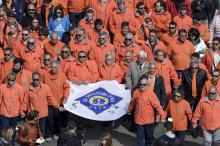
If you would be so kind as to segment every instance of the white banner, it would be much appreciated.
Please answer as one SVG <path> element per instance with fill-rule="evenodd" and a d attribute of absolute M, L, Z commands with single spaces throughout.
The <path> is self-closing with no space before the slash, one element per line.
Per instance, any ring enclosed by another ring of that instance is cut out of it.
<path fill-rule="evenodd" d="M 100 81 L 102 82 L 93 83 L 86 85 L 78 85 L 70 83 L 71 87 L 70 95 L 68 99 L 66 104 L 64 104 L 65 109 L 70 112 L 79 116 L 89 119 L 99 121 L 110 121 L 118 119 L 127 113 L 128 106 L 130 102 L 131 98 L 130 90 L 125 90 L 124 84 L 120 84 L 116 82 L 118 81 Z"/>

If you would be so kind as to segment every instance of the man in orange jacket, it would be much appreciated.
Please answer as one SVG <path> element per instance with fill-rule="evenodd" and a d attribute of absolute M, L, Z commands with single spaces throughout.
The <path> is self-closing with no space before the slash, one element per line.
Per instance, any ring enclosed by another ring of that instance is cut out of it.
<path fill-rule="evenodd" d="M 212 71 L 212 79 L 209 80 L 205 82 L 204 87 L 203 85 L 202 93 L 201 97 L 204 98 L 202 97 L 206 97 L 207 94 L 209 89 L 211 88 L 209 87 L 215 86 L 217 88 L 219 96 L 220 94 L 220 70 L 218 69 L 216 69 Z"/>
<path fill-rule="evenodd" d="M 175 134 L 180 141 L 180 144 L 183 146 L 184 144 L 185 135 L 188 128 L 188 120 L 192 121 L 191 120 L 192 116 L 192 112 L 191 108 L 189 104 L 183 97 L 183 91 L 180 89 L 176 89 L 173 94 L 173 100 L 170 100 L 168 104 L 166 109 L 168 117 L 170 115 L 173 120 L 173 122 L 174 130 Z"/>
<path fill-rule="evenodd" d="M 69 80 L 76 84 L 85 84 L 92 83 L 96 82 L 99 78 L 98 68 L 95 62 L 88 59 L 86 52 L 82 51 L 81 51 L 79 52 L 78 53 L 78 58 L 76 62 L 72 64 L 70 68 L 67 72 L 67 76 Z"/>
<path fill-rule="evenodd" d="M 7 83 L 5 84 L 0 85 L 0 117 L 1 127 L 4 128 L 9 127 L 13 127 L 15 131 L 15 128 L 19 120 L 19 116 L 22 115 L 21 108 L 22 103 L 24 99 L 24 91 L 22 87 L 15 82 L 16 78 L 16 75 L 13 73 L 9 73 L 8 77 L 7 78 Z M 13 145 L 14 145 L 15 139 L 15 132 L 13 137 L 12 144 Z"/>
<path fill-rule="evenodd" d="M 133 33 L 129 32 L 127 33 L 126 33 L 124 42 L 119 46 L 118 47 L 116 50 L 116 63 L 118 64 L 122 64 L 120 63 L 124 62 L 125 57 L 125 53 L 126 51 L 130 51 L 133 52 L 133 57 L 135 62 L 137 60 L 138 54 L 141 49 L 139 45 L 138 45 L 134 42 L 134 38 Z"/>
<path fill-rule="evenodd" d="M 146 41 L 145 44 L 142 45 L 142 49 L 145 50 L 146 54 L 147 52 L 148 58 L 147 56 L 147 61 L 149 61 L 149 62 L 154 60 L 154 52 L 159 49 L 163 50 L 164 53 L 166 53 L 166 49 L 167 51 L 166 47 L 164 43 L 158 39 L 157 30 L 153 29 L 149 31 L 149 37 Z"/>
<path fill-rule="evenodd" d="M 62 71 L 59 71 L 59 62 L 57 61 L 53 61 L 51 64 L 51 71 L 46 74 L 44 79 L 44 83 L 47 84 L 50 88 L 55 99 L 59 106 L 62 106 L 65 102 L 66 104 L 67 99 L 69 96 L 70 90 L 70 86 L 66 76 L 65 75 Z M 61 112 L 49 104 L 48 114 L 47 133 L 47 137 L 50 138 L 53 136 L 53 137 L 56 141 L 60 132 L 61 126 L 62 126 L 66 127 L 60 122 L 65 121 L 67 121 L 67 113 L 62 113 L 63 117 L 61 115 Z M 61 118 L 61 116 L 62 117 L 62 121 Z"/>
<path fill-rule="evenodd" d="M 15 58 L 13 62 L 13 67 L 11 71 L 12 72 L 16 74 L 16 83 L 23 87 L 25 89 L 29 86 L 32 81 L 32 73 L 29 71 L 23 68 L 24 66 L 24 60 L 21 58 Z"/>
<path fill-rule="evenodd" d="M 125 4 L 125 0 L 117 0 L 117 9 L 114 10 L 110 18 L 109 24 L 110 26 L 110 31 L 114 34 L 121 31 L 121 23 L 125 21 L 129 23 L 133 21 L 134 19 L 134 12 L 130 9 L 126 8 Z"/>
<path fill-rule="evenodd" d="M 135 90 L 132 97 L 132 100 L 129 106 L 128 111 L 129 113 L 133 111 L 134 111 L 134 118 L 137 130 L 137 145 L 140 146 L 145 146 L 143 145 L 151 146 L 153 142 L 154 125 L 155 119 L 154 121 L 155 110 L 159 113 L 163 120 L 163 122 L 166 116 L 166 115 L 161 106 L 158 99 L 153 91 L 153 89 L 149 86 L 150 82 L 150 77 L 148 76 L 143 76 L 140 80 L 138 85 L 138 89 Z"/>
<path fill-rule="evenodd" d="M 57 60 L 57 59 L 61 52 L 62 48 L 65 44 L 62 42 L 58 40 L 58 36 L 57 32 L 55 32 L 51 34 L 50 37 L 50 41 L 46 42 L 44 45 L 44 52 L 51 54 L 51 56 L 53 60 Z"/>
<path fill-rule="evenodd" d="M 125 36 L 125 35 L 128 31 L 129 33 L 129 22 L 124 21 L 124 22 L 121 23 L 121 31 L 117 31 L 114 35 L 113 44 L 116 49 L 124 40 Z"/>
<path fill-rule="evenodd" d="M 70 22 L 73 27 L 77 27 L 80 20 L 84 18 L 85 17 L 85 13 L 86 9 L 89 5 L 89 1 L 91 0 L 68 0 L 67 5 L 67 9 L 69 16 Z"/>
<path fill-rule="evenodd" d="M 92 29 L 94 28 L 95 13 L 93 9 L 91 8 L 90 8 L 86 10 L 86 14 L 84 19 L 83 19 L 79 22 L 79 26 L 78 27 L 84 28 L 86 31 L 87 32 Z"/>
<path fill-rule="evenodd" d="M 209 146 L 213 144 L 215 142 L 219 143 L 220 139 L 220 118 L 219 120 L 220 114 L 220 107 L 219 109 L 220 101 L 220 97 L 217 93 L 217 88 L 215 87 L 211 87 L 208 92 L 208 94 L 205 98 L 201 99 L 197 107 L 192 119 L 192 123 L 194 128 L 198 126 L 198 124 L 197 123 L 201 117 L 202 125 L 204 140 L 204 146 Z"/>
<path fill-rule="evenodd" d="M 99 67 L 104 64 L 105 60 L 105 56 L 106 52 L 113 52 L 115 55 L 115 50 L 113 45 L 109 42 L 108 41 L 108 37 L 106 33 L 107 32 L 100 32 L 99 34 L 99 38 L 97 43 L 95 47 L 91 50 L 89 54 L 89 58 L 90 60 L 94 60 L 98 66 Z"/>
<path fill-rule="evenodd" d="M 115 61 L 114 54 L 111 52 L 107 52 L 105 55 L 105 62 L 102 66 L 101 65 L 99 69 L 100 77 L 101 80 L 115 80 L 119 83 L 121 83 L 123 77 L 121 69 L 119 65 L 115 63 L 114 59 Z"/>
<path fill-rule="evenodd" d="M 14 57 L 13 56 L 13 52 L 11 48 L 5 48 L 3 52 L 4 52 L 4 57 L 0 62 L 0 83 L 2 84 L 6 81 L 8 74 L 12 68 L 13 66 L 13 61 Z"/>
<path fill-rule="evenodd" d="M 41 82 L 41 77 L 39 73 L 38 72 L 34 72 L 32 76 L 32 82 L 26 89 L 24 101 L 22 104 L 22 113 L 23 115 L 25 111 L 29 112 L 33 110 L 35 110 L 39 111 L 39 123 L 40 129 L 44 137 L 46 136 L 45 132 L 46 126 L 46 119 L 48 115 L 48 105 L 50 104 L 54 106 L 55 108 L 60 109 L 58 104 L 53 95 L 49 86 Z"/>
<path fill-rule="evenodd" d="M 180 80 L 178 78 L 177 74 L 173 65 L 169 59 L 167 58 L 165 58 L 165 53 L 161 50 L 160 49 L 155 51 L 155 59 L 157 66 L 157 70 L 159 74 L 163 77 L 166 93 L 168 98 L 172 97 L 171 96 L 172 91 L 171 84 L 171 80 L 173 81 L 175 89 L 176 88 L 180 85 Z"/>

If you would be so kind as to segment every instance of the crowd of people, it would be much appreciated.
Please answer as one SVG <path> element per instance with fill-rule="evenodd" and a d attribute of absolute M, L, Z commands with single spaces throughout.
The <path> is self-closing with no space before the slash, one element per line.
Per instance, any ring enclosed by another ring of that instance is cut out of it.
<path fill-rule="evenodd" d="M 220 49 L 220 0 L 214 0 L 83 0 L 1 0 L 0 11 L 0 117 L 1 129 L 12 135 L 11 145 L 14 145 L 16 137 L 15 128 L 23 117 L 27 121 L 19 127 L 17 139 L 21 145 L 34 146 L 36 138 L 45 138 L 47 142 L 53 139 L 58 140 L 62 127 L 68 127 L 67 132 L 72 133 L 75 128 L 75 123 L 68 123 L 68 113 L 62 105 L 67 102 L 70 92 L 70 82 L 79 85 L 93 83 L 104 80 L 115 80 L 119 83 L 124 84 L 126 89 L 130 89 L 132 97 L 128 112 L 132 114 L 137 135 L 137 146 L 152 146 L 154 129 L 158 122 L 165 122 L 167 118 L 171 117 L 172 124 L 165 123 L 169 132 L 166 136 L 177 137 L 180 145 L 184 145 L 184 137 L 191 124 L 194 129 L 201 123 L 204 137 L 204 146 L 220 143 Z M 104 135 L 108 138 L 108 145 L 112 144 L 109 133 Z"/>

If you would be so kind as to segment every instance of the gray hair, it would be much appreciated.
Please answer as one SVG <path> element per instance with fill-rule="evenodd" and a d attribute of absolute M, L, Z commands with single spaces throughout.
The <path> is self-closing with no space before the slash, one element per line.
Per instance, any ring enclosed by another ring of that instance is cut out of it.
<path fill-rule="evenodd" d="M 145 58 L 147 58 L 147 54 L 144 50 L 140 50 L 142 51 L 139 51 L 138 55 L 139 57 L 142 56 Z"/>

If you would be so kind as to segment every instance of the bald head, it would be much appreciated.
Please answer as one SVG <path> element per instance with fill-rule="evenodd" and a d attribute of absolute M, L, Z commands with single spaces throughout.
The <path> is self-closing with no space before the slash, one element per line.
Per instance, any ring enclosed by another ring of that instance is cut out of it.
<path fill-rule="evenodd" d="M 58 41 L 58 34 L 55 32 L 51 34 L 50 39 L 51 39 L 50 42 L 52 45 L 56 45 L 56 44 Z"/>

